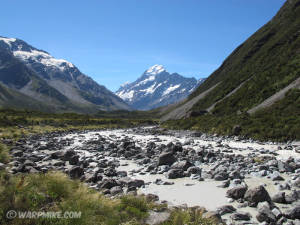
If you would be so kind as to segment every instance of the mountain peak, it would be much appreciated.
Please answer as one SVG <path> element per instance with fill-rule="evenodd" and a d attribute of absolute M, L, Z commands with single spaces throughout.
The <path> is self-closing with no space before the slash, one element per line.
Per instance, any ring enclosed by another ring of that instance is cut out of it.
<path fill-rule="evenodd" d="M 194 78 L 188 78 L 184 77 L 179 74 L 175 73 L 172 74 L 168 73 L 162 65 L 154 65 L 147 70 L 135 81 L 129 84 L 123 85 L 116 91 L 116 95 L 117 95 L 121 98 L 134 109 L 141 110 L 147 110 L 173 103 L 181 100 L 188 96 L 191 92 L 201 84 L 201 81 L 198 81 Z"/>
<path fill-rule="evenodd" d="M 3 41 L 6 45 L 6 46 L 13 54 L 13 55 L 27 64 L 31 64 L 33 60 L 36 63 L 42 64 L 47 67 L 50 67 L 59 69 L 60 71 L 64 71 L 69 68 L 74 68 L 74 65 L 66 60 L 62 59 L 57 59 L 52 56 L 47 52 L 42 50 L 37 49 L 33 47 L 27 43 L 19 39 L 15 38 L 9 38 L 0 36 L 0 42 Z"/>
<path fill-rule="evenodd" d="M 129 84 L 131 83 L 128 81 L 124 82 L 126 83 L 121 84 L 121 87 L 124 87 L 128 85 Z"/>
<path fill-rule="evenodd" d="M 11 42 L 15 42 L 16 40 L 16 38 L 9 38 L 0 36 L 0 40 L 4 41 L 7 45 L 11 46 Z"/>
<path fill-rule="evenodd" d="M 68 111 L 77 112 L 96 112 L 99 110 L 106 110 L 131 109 L 128 105 L 115 95 L 103 86 L 98 84 L 89 77 L 79 71 L 77 67 L 66 60 L 55 58 L 45 51 L 37 49 L 20 39 L 14 38 L 9 38 L 0 36 L 0 79 L 1 85 L 4 84 L 6 88 L 12 89 L 13 93 L 24 95 L 29 97 L 36 101 L 34 104 L 38 105 L 42 103 L 46 106 L 62 112 Z M 31 105 L 27 105 L 25 109 L 31 109 Z"/>
<path fill-rule="evenodd" d="M 157 64 L 151 67 L 147 70 L 146 69 L 145 74 L 153 75 L 157 75 L 158 74 L 166 71 L 166 69 L 162 66 L 164 65 L 159 65 Z"/>

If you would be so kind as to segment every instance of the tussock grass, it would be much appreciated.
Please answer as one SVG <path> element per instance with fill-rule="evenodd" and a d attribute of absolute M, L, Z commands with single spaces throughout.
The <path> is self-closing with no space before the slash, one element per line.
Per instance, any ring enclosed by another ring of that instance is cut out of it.
<path fill-rule="evenodd" d="M 187 209 L 177 209 L 173 211 L 172 212 L 170 217 L 167 221 L 162 223 L 161 225 L 183 225 L 187 224 L 192 225 L 210 225 L 221 224 L 217 218 L 212 218 L 208 219 L 204 218 L 203 217 L 204 210 L 200 208 L 191 208 Z"/>
<path fill-rule="evenodd" d="M 4 145 L 0 143 L 0 163 L 5 163 L 9 162 L 10 157 L 9 155 L 7 146 Z"/>
<path fill-rule="evenodd" d="M 15 225 L 24 225 L 35 224 L 40 225 L 44 224 L 55 225 L 79 225 L 83 224 L 88 225 L 100 225 L 104 224 L 111 225 L 117 225 L 121 224 L 126 225 L 145 224 L 145 219 L 149 216 L 148 211 L 161 208 L 163 206 L 148 201 L 145 197 L 139 196 L 124 196 L 119 199 L 109 199 L 98 192 L 89 188 L 84 184 L 77 180 L 71 180 L 64 174 L 60 172 L 51 172 L 43 174 L 11 175 L 4 171 L 0 172 L 0 224 Z M 165 225 L 172 224 L 198 224 L 209 225 L 218 224 L 212 219 L 203 219 L 202 216 L 203 211 L 199 210 L 178 210 L 173 211 L 169 220 L 163 223 Z M 76 212 L 81 212 L 81 218 L 45 218 L 23 219 L 19 218 L 11 219 L 6 218 L 6 214 L 9 210 L 13 210 L 21 212 L 33 211 L 42 212 L 65 212 L 69 211 Z"/>
<path fill-rule="evenodd" d="M 89 188 L 83 183 L 69 179 L 65 174 L 58 172 L 50 172 L 46 174 L 34 174 L 14 176 L 6 173 L 2 171 L 0 181 L 0 218 L 3 224 L 73 224 L 115 224 L 128 223 L 126 224 L 142 223 L 142 219 L 147 217 L 147 212 L 150 206 L 144 198 L 132 197 L 124 197 L 120 199 L 113 200 L 105 197 L 99 193 Z M 6 212 L 10 210 L 21 211 L 62 211 L 60 212 L 72 211 L 81 212 L 81 218 L 71 219 L 48 219 L 44 218 L 34 219 L 18 219 L 10 220 L 6 218 Z"/>

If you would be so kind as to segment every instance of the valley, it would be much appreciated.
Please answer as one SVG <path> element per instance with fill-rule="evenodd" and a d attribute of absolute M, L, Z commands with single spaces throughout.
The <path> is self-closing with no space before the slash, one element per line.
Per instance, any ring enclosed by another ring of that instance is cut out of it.
<path fill-rule="evenodd" d="M 23 10 L 3 10 L 3 16 L 6 12 L 15 12 L 13 19 L 10 13 L 4 21 L 10 23 L 18 22 L 16 32 L 10 31 L 15 26 L 7 26 L 7 36 L 0 36 L 0 225 L 201 225 L 300 225 L 300 0 L 286 0 L 279 10 L 279 1 L 245 1 L 241 4 L 231 1 L 218 1 L 218 5 L 210 1 L 158 1 L 136 1 L 134 5 L 124 0 L 110 6 L 111 1 L 94 1 L 76 8 L 77 4 L 66 4 L 63 0 L 46 14 L 48 8 L 28 1 Z M 24 41 L 27 37 L 30 42 L 51 49 L 53 55 Z M 81 214 L 78 218 L 58 217 L 71 212 Z M 45 21 L 42 26 L 31 29 L 32 22 Z M 22 218 L 24 212 L 36 217 Z M 278 11 L 270 16 L 271 9 Z M 13 36 L 19 34 L 24 40 Z M 27 22 L 21 30 L 23 20 Z"/>
<path fill-rule="evenodd" d="M 182 208 L 198 206 L 203 206 L 206 210 L 218 212 L 214 215 L 227 224 L 233 224 L 243 221 L 253 224 L 264 221 L 276 221 L 283 218 L 294 219 L 298 217 L 295 213 L 298 209 L 296 202 L 300 199 L 298 174 L 300 170 L 300 142 L 287 143 L 265 142 L 259 142 L 249 139 L 208 135 L 194 132 L 164 130 L 156 127 L 141 127 L 139 128 L 73 132 L 60 132 L 19 140 L 16 147 L 11 150 L 11 154 L 13 155 L 11 173 L 26 172 L 32 173 L 56 170 L 66 173 L 74 179 L 79 179 L 86 182 L 88 186 L 101 192 L 109 198 L 121 196 L 125 193 L 134 195 L 143 194 L 163 203 L 168 203 L 169 208 L 178 207 Z M 255 193 L 256 188 L 262 188 L 263 191 Z M 257 197 L 250 197 L 252 192 Z M 166 208 L 164 213 L 169 212 Z"/>

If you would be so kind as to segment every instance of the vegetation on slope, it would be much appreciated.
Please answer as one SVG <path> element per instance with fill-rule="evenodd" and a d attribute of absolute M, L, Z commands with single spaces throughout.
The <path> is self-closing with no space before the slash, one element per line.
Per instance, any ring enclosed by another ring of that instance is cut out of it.
<path fill-rule="evenodd" d="M 55 108 L 43 103 L 36 100 L 30 97 L 12 89 L 6 87 L 0 83 L 0 105 L 5 108 L 9 108 L 24 109 L 29 108 L 33 110 L 42 111 L 52 112 L 56 109 Z"/>
<path fill-rule="evenodd" d="M 242 83 L 246 81 L 242 87 L 229 97 L 218 103 L 213 113 L 219 115 L 236 114 L 238 111 L 245 112 L 257 105 L 289 84 L 300 76 L 300 33 L 299 29 L 300 25 L 300 0 L 291 0 L 286 2 L 275 17 L 268 23 L 260 29 L 234 51 L 224 62 L 189 98 L 193 98 L 211 87 L 216 83 L 221 82 L 221 84 L 202 99 L 192 108 L 195 111 L 205 110 L 214 103 L 222 99 Z"/>
<path fill-rule="evenodd" d="M 163 127 L 175 129 L 192 129 L 201 131 L 207 133 L 215 134 L 216 133 L 224 135 L 234 135 L 234 126 L 239 125 L 242 129 L 239 134 L 243 136 L 261 140 L 274 140 L 279 141 L 296 140 L 300 140 L 300 89 L 291 89 L 282 100 L 278 101 L 268 108 L 259 111 L 252 115 L 245 113 L 238 115 L 223 115 L 221 116 L 208 114 L 200 117 L 178 120 L 170 120 L 162 124 Z"/>
<path fill-rule="evenodd" d="M 193 106 L 190 115 L 201 115 L 177 121 L 168 121 L 163 124 L 164 127 L 182 129 L 193 129 L 211 133 L 216 133 L 226 135 L 230 135 L 234 134 L 233 128 L 237 125 L 241 126 L 242 130 L 239 134 L 244 136 L 262 140 L 277 140 L 282 141 L 300 139 L 300 93 L 299 89 L 290 90 L 282 99 L 276 102 L 268 108 L 262 109 L 253 114 L 249 115 L 247 111 L 258 105 L 300 77 L 300 0 L 288 0 L 273 19 L 255 33 L 247 40 L 237 48 L 233 52 L 213 74 L 194 92 L 189 97 L 188 101 L 199 95 L 213 86 L 218 83 L 220 84 L 210 92 Z M 207 109 L 215 103 L 216 103 L 209 114 L 203 115 L 199 114 Z"/>

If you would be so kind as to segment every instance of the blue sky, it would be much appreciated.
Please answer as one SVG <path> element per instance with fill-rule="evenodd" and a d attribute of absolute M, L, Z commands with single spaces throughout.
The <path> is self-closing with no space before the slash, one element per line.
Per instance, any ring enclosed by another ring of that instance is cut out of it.
<path fill-rule="evenodd" d="M 104 0 L 88 0 L 84 1 L 64 0 L 28 0 L 24 1 L 14 0 L 6 0 L 1 2 L 1 13 L 0 18 L 1 36 L 14 37 L 22 39 L 35 47 L 45 50 L 57 58 L 63 58 L 73 63 L 84 73 L 90 76 L 99 83 L 114 91 L 124 82 L 136 80 L 147 68 L 155 64 L 163 64 L 169 72 L 177 72 L 185 76 L 199 78 L 209 76 L 224 60 L 234 49 L 258 29 L 272 18 L 283 4 L 285 0 Z"/>

